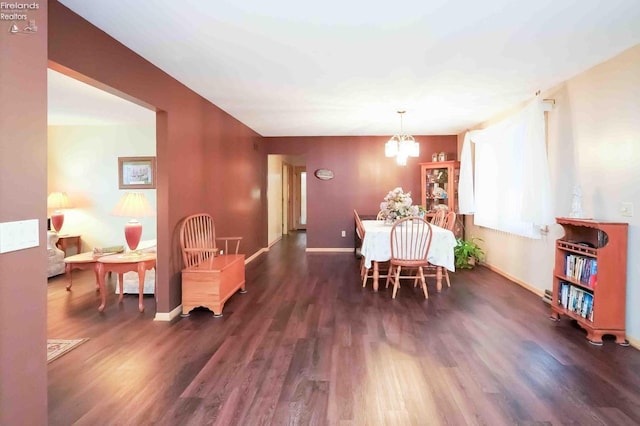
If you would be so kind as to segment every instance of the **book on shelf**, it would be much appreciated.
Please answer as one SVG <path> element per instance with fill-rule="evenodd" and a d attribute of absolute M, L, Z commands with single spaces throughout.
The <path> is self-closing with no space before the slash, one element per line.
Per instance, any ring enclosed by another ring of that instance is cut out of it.
<path fill-rule="evenodd" d="M 589 287 L 594 288 L 596 284 L 597 270 L 597 259 L 573 254 L 565 254 L 565 275 Z"/>
<path fill-rule="evenodd" d="M 587 280 L 588 280 L 588 284 L 590 288 L 595 288 L 597 283 L 597 262 L 594 258 L 594 262 L 592 262 L 591 266 L 591 270 Z"/>
<path fill-rule="evenodd" d="M 566 308 L 568 305 L 568 297 L 569 283 L 563 281 L 561 282 L 560 283 L 560 298 L 559 302 L 562 306 Z"/>
<path fill-rule="evenodd" d="M 592 310 L 593 302 L 593 295 L 589 293 L 584 293 L 584 298 L 581 311 L 580 310 L 580 315 L 584 318 L 588 318 Z"/>
<path fill-rule="evenodd" d="M 608 242 L 608 235 L 603 231 L 599 229 L 597 233 L 597 248 L 601 248 L 606 246 Z"/>
<path fill-rule="evenodd" d="M 582 288 L 565 281 L 562 281 L 558 284 L 560 285 L 559 298 L 558 303 L 566 309 L 588 320 L 592 321 L 593 315 L 593 294 Z"/>

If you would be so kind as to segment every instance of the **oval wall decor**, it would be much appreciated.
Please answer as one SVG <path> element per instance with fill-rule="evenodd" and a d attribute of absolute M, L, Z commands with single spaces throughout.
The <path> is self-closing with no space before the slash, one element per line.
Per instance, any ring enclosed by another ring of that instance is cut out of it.
<path fill-rule="evenodd" d="M 318 179 L 323 180 L 329 180 L 334 178 L 334 174 L 331 170 L 327 169 L 317 169 L 314 173 L 314 174 Z"/>

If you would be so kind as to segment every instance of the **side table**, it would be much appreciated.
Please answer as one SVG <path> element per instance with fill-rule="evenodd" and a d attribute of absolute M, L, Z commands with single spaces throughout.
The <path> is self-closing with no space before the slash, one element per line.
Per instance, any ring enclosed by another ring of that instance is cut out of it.
<path fill-rule="evenodd" d="M 156 267 L 156 253 L 149 252 L 141 253 L 132 252 L 124 254 L 105 256 L 98 258 L 96 262 L 96 268 L 101 296 L 101 304 L 98 311 L 103 312 L 106 304 L 106 292 L 104 286 L 106 272 L 111 271 L 118 273 L 119 279 L 119 288 L 120 292 L 118 302 L 121 303 L 123 298 L 123 276 L 125 272 L 133 271 L 138 273 L 139 279 L 139 311 L 144 312 L 143 298 L 145 271 Z"/>
<path fill-rule="evenodd" d="M 58 240 L 55 245 L 65 253 L 65 257 L 67 257 L 67 249 L 71 247 L 76 247 L 76 255 L 81 253 L 81 235 L 58 235 Z"/>
<path fill-rule="evenodd" d="M 96 266 L 96 262 L 97 258 L 93 256 L 93 252 L 86 252 L 64 258 L 65 266 L 65 273 L 68 280 L 67 291 L 70 291 L 72 286 L 72 270 L 75 269 L 85 270 L 92 269 L 94 270 L 96 277 L 96 289 L 100 289 L 99 284 L 98 272 Z"/>

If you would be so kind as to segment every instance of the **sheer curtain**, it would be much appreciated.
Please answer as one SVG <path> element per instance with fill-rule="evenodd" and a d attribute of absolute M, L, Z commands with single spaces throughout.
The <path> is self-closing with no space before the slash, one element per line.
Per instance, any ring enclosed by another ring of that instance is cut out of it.
<path fill-rule="evenodd" d="M 550 107 L 540 100 L 536 98 L 518 113 L 486 129 L 467 132 L 463 145 L 459 189 L 460 214 L 474 214 L 474 224 L 531 238 L 540 238 L 540 227 L 554 223 L 551 201 L 551 192 L 545 140 L 545 124 L 544 111 Z M 471 142 L 475 143 L 475 164 L 472 163 Z M 475 176 L 472 170 L 475 165 Z"/>

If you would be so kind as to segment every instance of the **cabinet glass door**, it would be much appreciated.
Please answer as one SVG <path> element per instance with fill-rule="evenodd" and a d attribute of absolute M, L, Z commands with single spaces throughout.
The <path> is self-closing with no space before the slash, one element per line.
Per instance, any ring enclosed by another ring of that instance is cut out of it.
<path fill-rule="evenodd" d="M 449 197 L 449 191 L 451 190 L 455 191 L 455 188 L 449 188 L 449 170 L 446 166 L 442 168 L 435 168 L 426 170 L 424 178 L 425 178 L 425 208 L 428 213 L 433 213 L 438 209 L 440 204 L 448 205 Z"/>

